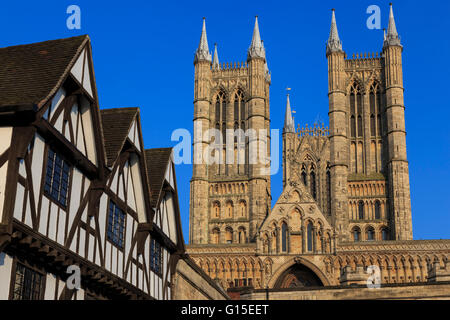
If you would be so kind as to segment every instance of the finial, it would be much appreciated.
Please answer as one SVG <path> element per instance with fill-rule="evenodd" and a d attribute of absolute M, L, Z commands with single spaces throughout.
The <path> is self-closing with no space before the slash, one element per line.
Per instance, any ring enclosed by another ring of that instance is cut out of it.
<path fill-rule="evenodd" d="M 338 52 L 342 51 L 342 44 L 338 34 L 338 32 L 335 14 L 335 10 L 333 8 L 332 11 L 332 18 L 330 32 L 329 38 L 327 42 L 327 55 L 334 52 Z"/>
<path fill-rule="evenodd" d="M 285 117 L 284 132 L 287 133 L 294 133 L 295 131 L 295 125 L 294 120 L 292 114 L 290 103 L 289 92 L 292 89 L 290 88 L 286 88 L 287 94 L 286 112 Z"/>
<path fill-rule="evenodd" d="M 206 61 L 210 62 L 212 61 L 211 54 L 210 54 L 207 40 L 206 27 L 206 21 L 205 17 L 203 17 L 203 21 L 202 32 L 200 40 L 199 46 L 196 51 L 195 56 L 194 63 L 196 63 L 200 61 Z"/>
<path fill-rule="evenodd" d="M 220 69 L 220 65 L 219 60 L 217 48 L 217 43 L 215 43 L 214 46 L 215 47 L 214 52 L 213 63 L 212 65 L 213 69 L 218 70 Z"/>
<path fill-rule="evenodd" d="M 265 50 L 263 44 L 262 45 L 260 34 L 258 22 L 258 16 L 255 16 L 255 23 L 254 28 L 251 45 L 250 46 L 248 50 L 248 60 L 254 58 L 261 58 L 265 59 Z"/>
<path fill-rule="evenodd" d="M 390 3 L 389 22 L 388 26 L 387 33 L 385 36 L 384 42 L 384 46 L 401 46 L 400 39 L 397 30 L 394 15 L 392 3 Z"/>

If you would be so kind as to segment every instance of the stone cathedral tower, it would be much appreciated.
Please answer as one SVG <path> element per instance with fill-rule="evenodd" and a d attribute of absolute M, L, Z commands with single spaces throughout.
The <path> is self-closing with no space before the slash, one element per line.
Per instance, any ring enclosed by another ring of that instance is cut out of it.
<path fill-rule="evenodd" d="M 362 219 L 368 222 L 383 221 L 389 224 L 390 234 L 381 236 L 395 240 L 412 240 L 412 228 L 408 163 L 406 151 L 406 138 L 403 95 L 402 64 L 402 47 L 395 23 L 392 5 L 390 9 L 388 30 L 384 40 L 382 54 L 356 54 L 349 60 L 342 48 L 342 44 L 338 34 L 334 10 L 332 16 L 332 24 L 326 52 L 328 61 L 329 97 L 331 197 L 332 220 L 340 240 L 350 240 L 348 231 L 352 233 L 353 238 L 358 238 L 358 233 L 367 231 L 353 228 L 354 223 L 360 224 Z"/>
<path fill-rule="evenodd" d="M 341 286 L 345 289 L 352 284 L 366 285 L 368 266 L 378 266 L 383 287 L 399 283 L 409 284 L 434 281 L 436 273 L 443 282 L 450 269 L 450 240 L 413 241 L 403 95 L 402 64 L 402 48 L 391 6 L 388 25 L 379 53 L 346 55 L 340 38 L 333 9 L 330 32 L 326 47 L 326 57 L 328 64 L 329 128 L 317 123 L 296 127 L 290 103 L 296 97 L 288 94 L 283 132 L 283 191 L 270 210 L 270 177 L 260 172 L 261 165 L 248 164 L 250 137 L 243 139 L 227 136 L 225 141 L 232 144 L 231 159 L 243 155 L 246 164 L 195 164 L 191 184 L 190 243 L 186 250 L 202 269 L 231 293 L 244 292 L 252 287 L 257 290 L 243 295 L 264 299 L 271 288 L 270 297 L 317 298 L 321 286 Z M 195 57 L 194 160 L 202 156 L 200 148 L 216 147 L 207 157 L 226 157 L 222 140 L 202 136 L 199 132 L 214 129 L 219 133 L 231 129 L 269 129 L 269 92 L 270 78 L 265 59 L 265 52 L 256 22 L 246 64 L 220 64 L 216 46 L 213 58 L 209 52 L 204 24 L 200 44 Z M 307 293 L 306 287 L 314 287 L 314 291 Z M 377 298 L 380 290 L 371 291 Z M 359 297 L 359 289 L 353 292 Z M 329 294 L 333 299 L 339 295 Z M 433 258 L 435 269 L 431 269 Z"/>
<path fill-rule="evenodd" d="M 216 44 L 213 58 L 209 51 L 205 23 L 204 19 L 200 43 L 195 55 L 194 144 L 194 156 L 193 176 L 191 180 L 190 207 L 190 244 L 247 243 L 253 241 L 259 227 L 270 211 L 270 175 L 264 171 L 270 150 L 270 127 L 269 98 L 270 76 L 267 65 L 265 49 L 260 36 L 258 21 L 256 17 L 252 40 L 248 51 L 246 63 L 219 63 L 218 50 Z M 252 161 L 251 147 L 257 142 L 262 152 L 262 159 Z M 255 140 L 262 133 L 266 139 Z M 256 135 L 249 135 L 249 130 L 255 130 Z"/>

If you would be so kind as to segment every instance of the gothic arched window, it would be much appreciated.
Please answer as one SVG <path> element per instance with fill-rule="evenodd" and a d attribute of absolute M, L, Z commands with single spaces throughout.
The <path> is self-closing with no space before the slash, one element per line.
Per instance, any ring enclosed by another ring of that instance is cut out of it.
<path fill-rule="evenodd" d="M 360 220 L 364 220 L 365 213 L 364 212 L 364 202 L 362 201 L 361 200 L 358 204 L 358 219 Z"/>
<path fill-rule="evenodd" d="M 222 134 L 222 142 L 226 144 L 226 123 L 227 119 L 226 118 L 226 106 L 227 104 L 225 92 L 221 91 L 217 94 L 216 100 L 215 115 L 216 129 L 218 129 Z"/>
<path fill-rule="evenodd" d="M 233 203 L 232 201 L 228 201 L 226 205 L 226 218 L 232 218 L 233 216 Z"/>
<path fill-rule="evenodd" d="M 218 219 L 216 218 L 220 218 L 220 203 L 218 202 L 214 202 L 212 210 L 212 217 Z"/>
<path fill-rule="evenodd" d="M 220 240 L 220 230 L 217 228 L 216 227 L 213 231 L 213 235 L 212 239 L 214 244 L 219 244 Z"/>
<path fill-rule="evenodd" d="M 302 171 L 301 175 L 302 181 L 305 186 L 307 186 L 307 175 L 306 173 L 305 166 L 302 167 Z"/>
<path fill-rule="evenodd" d="M 286 223 L 284 223 L 283 222 L 281 231 L 282 233 L 282 252 L 286 252 L 288 251 L 287 247 L 288 247 L 287 241 L 288 243 L 288 227 Z"/>
<path fill-rule="evenodd" d="M 326 177 L 326 181 L 327 199 L 327 207 L 328 215 L 331 215 L 331 174 L 329 168 L 327 170 Z"/>
<path fill-rule="evenodd" d="M 227 227 L 226 230 L 226 236 L 225 234 L 226 238 L 225 239 L 227 244 L 231 244 L 233 241 L 233 229 L 231 227 Z"/>
<path fill-rule="evenodd" d="M 389 239 L 389 233 L 387 229 L 385 228 L 383 228 L 381 232 L 383 242 L 384 241 L 390 240 Z"/>
<path fill-rule="evenodd" d="M 353 234 L 353 239 L 355 242 L 359 242 L 361 240 L 360 237 L 361 233 L 359 228 L 354 228 L 352 232 Z"/>
<path fill-rule="evenodd" d="M 314 199 L 316 199 L 317 195 L 316 190 L 316 176 L 313 168 L 312 171 L 310 173 L 310 188 L 311 194 Z"/>
<path fill-rule="evenodd" d="M 311 222 L 309 222 L 307 226 L 307 250 L 311 252 L 312 250 L 313 252 L 313 226 Z"/>
<path fill-rule="evenodd" d="M 375 219 L 381 219 L 381 206 L 380 201 L 377 200 L 375 203 Z"/>
<path fill-rule="evenodd" d="M 241 243 L 246 243 L 246 231 L 244 227 L 240 227 L 242 228 L 239 228 L 238 235 L 238 243 L 243 244 Z"/>
<path fill-rule="evenodd" d="M 356 120 L 354 114 L 353 116 L 352 114 L 350 123 L 351 127 L 351 136 L 352 138 L 356 138 Z"/>
<path fill-rule="evenodd" d="M 367 228 L 367 240 L 370 241 L 374 241 L 375 239 L 375 232 L 373 228 L 371 226 L 368 230 Z"/>
<path fill-rule="evenodd" d="M 362 116 L 359 115 L 358 118 L 358 137 L 362 137 L 363 135 L 363 127 Z"/>
<path fill-rule="evenodd" d="M 240 217 L 246 217 L 246 202 L 243 200 L 241 200 L 239 204 L 239 213 Z"/>

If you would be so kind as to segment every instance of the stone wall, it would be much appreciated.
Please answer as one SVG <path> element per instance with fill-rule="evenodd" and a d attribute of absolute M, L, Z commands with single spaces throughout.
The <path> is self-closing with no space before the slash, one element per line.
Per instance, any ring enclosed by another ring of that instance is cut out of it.
<path fill-rule="evenodd" d="M 241 294 L 240 298 L 243 300 L 266 300 L 268 295 L 269 300 L 373 300 L 377 299 L 388 300 L 395 300 L 399 299 L 404 300 L 450 300 L 450 282 L 443 282 L 432 284 L 425 283 L 415 284 L 395 285 L 383 286 L 378 289 L 370 289 L 364 286 L 348 287 L 327 287 L 318 289 L 302 290 L 297 289 L 295 290 L 286 289 L 274 290 L 262 290 L 248 291 Z"/>
<path fill-rule="evenodd" d="M 172 300 L 225 300 L 229 298 L 225 291 L 207 275 L 189 258 L 180 259 L 177 265 L 173 283 L 174 288 Z"/>

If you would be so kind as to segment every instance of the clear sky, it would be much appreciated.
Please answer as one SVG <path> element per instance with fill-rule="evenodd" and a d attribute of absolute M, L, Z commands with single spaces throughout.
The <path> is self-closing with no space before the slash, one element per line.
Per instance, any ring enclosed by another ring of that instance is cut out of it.
<path fill-rule="evenodd" d="M 100 107 L 140 107 L 145 146 L 149 148 L 174 146 L 170 139 L 173 129 L 182 128 L 192 130 L 194 76 L 193 57 L 200 38 L 202 17 L 206 17 L 210 50 L 217 41 L 221 62 L 244 61 L 251 39 L 255 15 L 259 15 L 259 25 L 266 49 L 269 68 L 272 74 L 271 99 L 271 128 L 282 128 L 285 106 L 285 87 L 291 87 L 291 103 L 296 111 L 295 122 L 304 124 L 322 120 L 328 124 L 327 71 L 325 44 L 329 33 L 331 8 L 335 8 L 339 32 L 346 54 L 382 51 L 382 30 L 369 30 L 366 26 L 368 5 L 378 5 L 381 9 L 382 27 L 387 27 L 389 2 L 377 0 L 365 1 L 195 1 L 1 1 L 0 6 L 0 47 L 87 34 L 91 37 Z M 449 55 L 450 49 L 450 2 L 446 0 L 413 1 L 400 0 L 393 2 L 397 26 L 404 47 L 403 64 L 404 72 L 408 158 L 410 162 L 410 174 L 414 235 L 414 239 L 433 239 L 450 238 L 450 204 L 449 197 L 450 165 L 449 128 L 450 111 L 448 77 L 450 73 Z M 193 168 L 188 165 L 178 165 L 176 170 L 184 235 L 188 241 L 189 197 L 189 183 Z M 66 26 L 66 8 L 74 3 L 81 8 L 81 30 L 69 30 Z M 279 174 L 272 177 L 272 195 L 275 202 L 282 190 L 281 169 Z"/>

